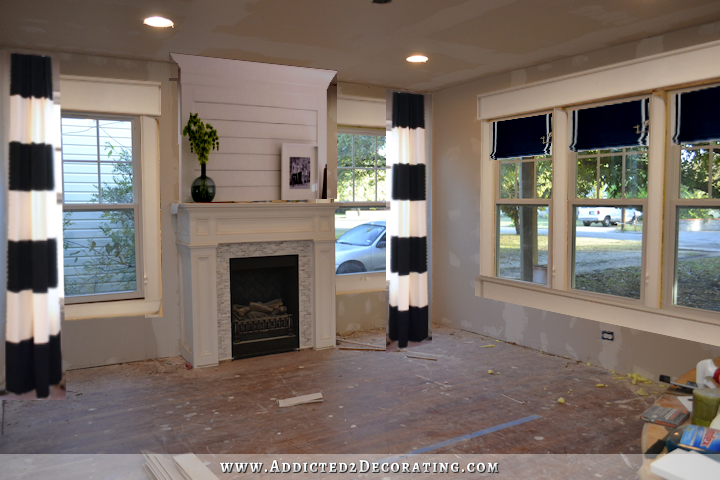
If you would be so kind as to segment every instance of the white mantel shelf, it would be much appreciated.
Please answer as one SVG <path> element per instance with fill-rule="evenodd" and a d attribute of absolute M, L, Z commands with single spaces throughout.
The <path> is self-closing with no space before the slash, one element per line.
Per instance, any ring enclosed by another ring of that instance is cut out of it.
<path fill-rule="evenodd" d="M 334 220 L 334 213 L 338 206 L 331 203 L 180 203 L 177 208 L 178 222 L 177 243 L 198 246 L 215 246 L 220 243 L 236 243 L 293 240 L 335 241 Z"/>
<path fill-rule="evenodd" d="M 335 347 L 335 239 L 334 214 L 339 205 L 331 203 L 279 203 L 189 203 L 173 204 L 170 211 L 177 216 L 177 243 L 180 260 L 181 310 L 181 350 L 184 358 L 195 367 L 216 366 L 219 361 L 216 266 L 218 245 L 269 242 L 312 241 L 313 293 L 312 297 L 313 349 L 331 348 Z"/>

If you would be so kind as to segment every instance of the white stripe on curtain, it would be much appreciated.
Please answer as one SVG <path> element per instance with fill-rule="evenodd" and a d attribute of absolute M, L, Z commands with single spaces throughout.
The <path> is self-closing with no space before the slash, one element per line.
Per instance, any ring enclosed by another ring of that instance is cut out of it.
<path fill-rule="evenodd" d="M 424 307 L 428 305 L 427 272 L 420 273 L 412 272 L 409 275 L 401 276 L 391 273 L 389 281 L 398 287 L 394 289 L 390 288 L 389 304 L 394 307 L 399 307 L 400 310 L 407 310 L 411 305 L 417 307 Z M 410 296 L 398 298 L 398 291 L 408 291 Z"/>
<path fill-rule="evenodd" d="M 53 106 L 53 100 L 45 98 L 25 98 L 18 95 L 11 95 L 9 104 L 10 110 L 15 113 L 10 116 L 9 125 L 9 140 L 26 144 L 33 143 L 50 143 L 57 127 L 54 123 Z"/>

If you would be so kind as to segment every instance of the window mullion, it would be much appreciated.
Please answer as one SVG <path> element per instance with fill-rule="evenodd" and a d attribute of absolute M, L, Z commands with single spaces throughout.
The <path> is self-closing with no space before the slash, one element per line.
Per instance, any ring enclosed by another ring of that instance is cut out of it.
<path fill-rule="evenodd" d="M 375 187 L 375 201 L 379 200 L 378 199 L 378 186 L 377 165 L 377 160 L 378 140 L 377 142 L 378 137 L 376 136 L 374 140 L 375 140 L 374 160 L 374 165 Z"/>
<path fill-rule="evenodd" d="M 102 193 L 101 172 L 101 167 L 100 158 L 101 160 L 100 146 L 99 131 L 100 129 L 99 124 L 99 120 L 95 119 L 96 129 L 96 135 L 97 151 L 98 185 L 98 203 L 102 203 Z"/>
<path fill-rule="evenodd" d="M 353 202 L 356 201 L 355 194 L 355 137 L 356 137 L 353 133 L 352 138 L 352 198 Z"/>

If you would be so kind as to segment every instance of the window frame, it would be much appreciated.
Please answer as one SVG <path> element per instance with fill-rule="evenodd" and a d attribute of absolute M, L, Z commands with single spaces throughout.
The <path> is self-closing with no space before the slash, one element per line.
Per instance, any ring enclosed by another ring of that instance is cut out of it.
<path fill-rule="evenodd" d="M 675 304 L 678 261 L 678 208 L 688 207 L 720 209 L 720 198 L 688 199 L 680 198 L 680 187 L 681 183 L 680 166 L 683 145 L 676 145 L 672 143 L 672 136 L 668 135 L 666 140 L 667 164 L 667 174 L 664 204 L 665 221 L 664 228 L 664 240 L 662 290 L 662 309 L 682 315 L 690 315 L 708 318 L 720 323 L 720 312 Z M 699 88 L 694 87 L 668 92 L 670 103 L 673 107 L 670 111 L 674 113 L 674 95 Z M 720 151 L 720 145 L 715 145 L 714 150 Z M 718 84 L 711 84 L 706 86 L 715 86 Z M 708 182 L 712 182 L 711 175 Z M 711 141 L 720 141 L 720 138 Z"/>
<path fill-rule="evenodd" d="M 382 137 L 387 138 L 387 131 L 381 128 L 359 127 L 342 126 L 338 125 L 337 130 L 337 136 L 349 134 L 353 136 L 352 149 L 352 167 L 343 167 L 337 164 L 337 178 L 340 178 L 340 172 L 344 170 L 350 170 L 352 173 L 352 181 L 353 201 L 338 201 L 344 204 L 356 204 L 379 203 L 384 201 L 378 199 L 378 181 L 377 172 L 380 169 L 377 164 L 377 153 L 378 149 L 377 142 L 377 137 Z M 375 158 L 374 167 L 355 167 L 355 149 L 354 136 L 372 136 L 376 137 L 375 142 Z M 375 201 L 363 201 L 355 200 L 355 170 L 373 170 L 375 173 Z M 387 160 L 387 155 L 385 168 L 386 174 L 386 183 L 389 179 L 390 169 Z M 387 203 L 387 197 L 384 202 Z"/>
<path fill-rule="evenodd" d="M 489 160 L 495 163 L 493 167 L 494 186 L 494 210 L 493 214 L 494 226 L 493 272 L 492 276 L 497 279 L 549 288 L 552 288 L 552 279 L 551 270 L 553 263 L 553 206 L 555 171 L 554 154 L 549 156 L 525 157 L 507 159 Z M 499 276 L 500 222 L 499 208 L 504 205 L 527 206 L 543 206 L 547 208 L 548 214 L 548 251 L 547 280 L 545 284 L 507 278 Z M 517 198 L 505 198 L 501 197 L 500 179 L 502 170 L 502 164 L 512 163 L 516 165 L 516 173 L 520 170 L 520 163 L 533 162 L 533 193 L 537 195 L 537 162 L 550 160 L 552 166 L 551 185 L 551 194 L 549 198 L 519 198 L 519 191 Z M 553 144 L 553 154 L 555 153 Z"/>
<path fill-rule="evenodd" d="M 581 152 L 568 151 L 568 172 L 571 186 L 568 190 L 568 221 L 567 236 L 568 240 L 567 277 L 567 291 L 582 295 L 586 295 L 609 301 L 631 305 L 644 305 L 646 301 L 646 276 L 647 257 L 646 226 L 645 220 L 648 208 L 648 195 L 644 198 L 625 198 L 625 157 L 628 152 L 622 152 L 623 158 L 623 168 L 621 180 L 622 184 L 622 197 L 605 199 L 599 198 L 578 198 L 576 190 L 578 157 Z M 578 289 L 574 288 L 575 272 L 576 212 L 579 207 L 594 207 L 622 207 L 642 206 L 643 214 L 641 253 L 641 267 L 640 299 L 635 299 L 609 294 Z M 597 153 L 598 165 L 602 155 L 613 156 L 613 153 L 603 154 Z M 649 165 L 650 151 L 650 146 L 648 145 L 647 155 Z M 595 176 L 599 186 L 599 169 Z M 648 177 L 648 193 L 650 188 L 650 181 Z M 589 106 L 582 106 L 581 109 Z"/>
<path fill-rule="evenodd" d="M 142 213 L 142 177 L 139 164 L 140 158 L 139 151 L 141 147 L 138 129 L 139 118 L 135 116 L 99 114 L 84 112 L 75 112 L 62 110 L 61 119 L 70 118 L 101 120 L 107 120 L 130 121 L 132 125 L 132 155 L 133 177 L 133 204 L 85 203 L 65 203 L 65 158 L 61 159 L 62 166 L 63 194 L 63 214 L 67 211 L 88 211 L 133 210 L 134 214 L 135 249 L 136 275 L 136 287 L 135 291 L 76 295 L 65 295 L 65 305 L 81 304 L 133 299 L 145 299 L 144 284 L 143 256 Z M 98 157 L 100 157 L 100 150 L 101 146 L 98 146 Z"/>
<path fill-rule="evenodd" d="M 144 298 L 116 300 L 68 304 L 65 308 L 65 320 L 74 320 L 137 316 L 162 317 L 162 284 L 160 230 L 160 152 L 158 120 L 161 116 L 161 82 L 141 81 L 60 75 L 63 111 L 89 115 L 118 116 L 129 116 L 137 118 L 136 130 L 139 140 L 133 154 L 139 161 L 133 161 L 139 172 L 139 186 L 141 190 L 140 219 L 142 234 L 141 261 L 136 255 L 136 262 L 142 261 L 143 275 L 137 280 L 144 292 Z"/>
<path fill-rule="evenodd" d="M 381 291 L 385 291 L 386 271 L 373 271 L 369 272 L 335 274 L 336 294 L 350 294 Z M 383 128 L 355 127 L 338 125 L 336 137 L 343 134 L 381 136 L 387 138 L 388 132 Z M 338 208 L 383 208 L 388 212 L 391 204 L 387 198 L 385 201 L 334 201 Z M 353 143 L 353 167 L 343 167 L 337 166 L 337 179 L 341 170 L 354 170 L 355 157 L 354 152 L 354 140 Z M 386 157 L 386 186 L 390 179 L 390 169 Z M 377 171 L 377 139 L 376 142 L 375 166 L 373 170 Z M 353 173 L 353 198 L 355 193 L 355 178 Z M 377 172 L 376 174 L 376 200 L 377 196 Z"/>

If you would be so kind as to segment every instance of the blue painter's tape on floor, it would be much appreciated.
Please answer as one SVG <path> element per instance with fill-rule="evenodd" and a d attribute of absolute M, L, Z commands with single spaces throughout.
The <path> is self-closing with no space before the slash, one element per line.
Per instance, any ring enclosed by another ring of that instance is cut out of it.
<path fill-rule="evenodd" d="M 501 430 L 542 418 L 540 415 L 532 415 L 523 418 L 488 428 L 466 435 L 451 439 L 412 451 L 408 454 L 397 457 L 381 460 L 380 463 L 396 461 L 411 455 L 422 454 L 463 441 L 475 438 Z"/>

